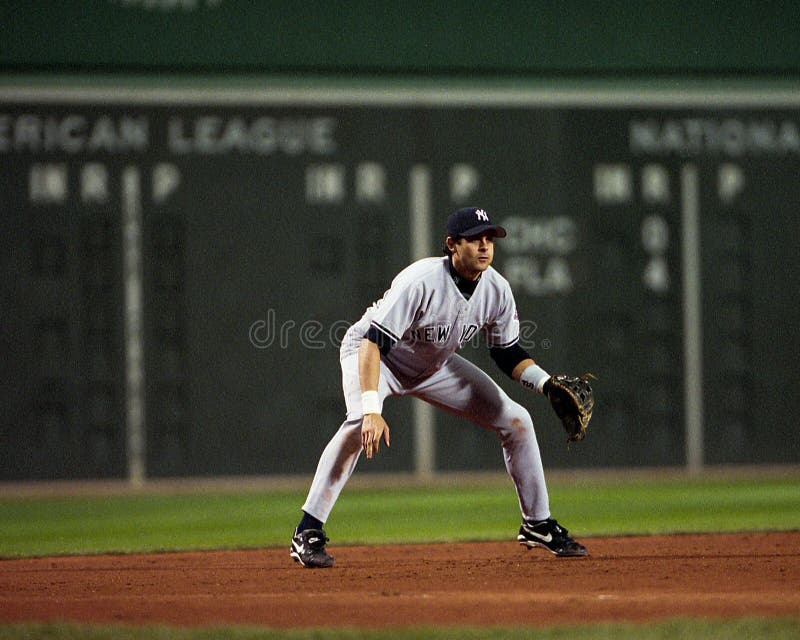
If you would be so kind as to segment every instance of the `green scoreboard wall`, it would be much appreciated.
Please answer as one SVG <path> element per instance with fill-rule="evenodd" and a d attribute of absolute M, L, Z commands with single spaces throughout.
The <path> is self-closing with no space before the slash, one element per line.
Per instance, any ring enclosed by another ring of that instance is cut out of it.
<path fill-rule="evenodd" d="M 439 253 L 446 216 L 458 206 L 483 205 L 511 233 L 497 245 L 495 264 L 516 292 L 525 348 L 549 371 L 596 374 L 598 403 L 588 440 L 570 448 L 545 401 L 502 377 L 479 340 L 467 344 L 461 353 L 485 367 L 515 399 L 531 408 L 548 467 L 800 462 L 800 447 L 792 443 L 799 412 L 791 406 L 775 420 L 774 397 L 798 398 L 797 217 L 800 201 L 800 97 L 776 92 L 560 92 L 433 89 L 239 91 L 104 89 L 88 86 L 78 91 L 49 88 L 0 91 L 0 205 L 4 280 L 0 285 L 3 367 L 0 376 L 2 479 L 104 477 L 151 476 L 311 472 L 324 445 L 343 418 L 337 347 L 343 333 L 414 256 Z M 435 469 L 499 469 L 503 462 L 496 437 L 453 417 L 435 415 Z M 388 400 L 386 410 L 393 429 L 393 447 L 368 465 L 373 470 L 413 470 L 415 463 L 415 418 L 409 400 Z"/>
<path fill-rule="evenodd" d="M 516 77 L 661 75 L 796 78 L 800 72 L 800 14 L 791 2 L 732 3 L 671 1 L 617 2 L 498 0 L 490 3 L 474 0 L 335 2 L 321 0 L 197 0 L 84 0 L 78 5 L 69 0 L 52 0 L 36 3 L 7 0 L 0 5 L 0 70 L 12 73 L 106 73 L 327 74 L 351 77 L 356 74 L 412 74 L 494 78 L 505 73 Z"/>

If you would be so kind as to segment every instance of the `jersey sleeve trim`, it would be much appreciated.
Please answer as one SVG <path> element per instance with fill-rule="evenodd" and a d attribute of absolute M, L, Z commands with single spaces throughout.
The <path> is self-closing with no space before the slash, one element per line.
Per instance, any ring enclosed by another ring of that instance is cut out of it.
<path fill-rule="evenodd" d="M 396 342 L 389 335 L 373 324 L 369 328 L 365 336 L 365 338 L 376 344 L 382 356 L 384 356 L 389 352 Z"/>
<path fill-rule="evenodd" d="M 382 333 L 386 335 L 393 343 L 399 342 L 400 337 L 398 336 L 388 328 L 373 320 L 370 326 L 374 327 Z"/>
<path fill-rule="evenodd" d="M 510 347 L 519 341 L 519 336 L 515 336 L 513 339 L 506 341 L 502 343 L 498 343 L 490 345 L 490 348 L 503 349 Z"/>

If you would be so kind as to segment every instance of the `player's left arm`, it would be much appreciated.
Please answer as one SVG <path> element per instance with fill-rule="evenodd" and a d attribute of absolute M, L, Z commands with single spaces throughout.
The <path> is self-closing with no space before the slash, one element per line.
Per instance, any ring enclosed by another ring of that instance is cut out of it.
<path fill-rule="evenodd" d="M 498 290 L 498 302 L 496 315 L 485 328 L 491 357 L 503 372 L 529 390 L 544 394 L 544 386 L 550 376 L 544 369 L 539 366 L 519 342 L 520 334 L 520 323 L 518 311 L 511 289 L 506 280 L 501 280 Z"/>
<path fill-rule="evenodd" d="M 487 329 L 491 356 L 504 372 L 524 387 L 546 396 L 567 432 L 568 441 L 578 441 L 583 439 L 594 408 L 594 394 L 588 379 L 594 377 L 588 374 L 578 377 L 562 375 L 552 376 L 536 363 L 519 343 L 519 319 L 510 289 L 506 290 L 505 305 L 500 304 L 498 316 Z"/>
<path fill-rule="evenodd" d="M 536 363 L 518 341 L 507 347 L 490 347 L 490 356 L 504 373 L 527 388 L 544 394 L 544 384 L 549 379 L 550 375 Z"/>
<path fill-rule="evenodd" d="M 551 376 L 534 362 L 535 361 L 516 343 L 504 349 L 492 348 L 490 353 L 502 370 L 524 387 L 535 391 L 546 396 L 565 429 L 569 442 L 585 439 L 587 427 L 592 416 L 594 405 L 594 394 L 589 380 L 594 377 L 588 374 L 578 377 L 572 377 L 563 375 Z"/>
<path fill-rule="evenodd" d="M 536 365 L 535 361 L 532 358 L 528 357 L 522 360 L 515 366 L 511 372 L 510 377 L 515 381 L 519 382 L 525 370 L 530 367 Z"/>

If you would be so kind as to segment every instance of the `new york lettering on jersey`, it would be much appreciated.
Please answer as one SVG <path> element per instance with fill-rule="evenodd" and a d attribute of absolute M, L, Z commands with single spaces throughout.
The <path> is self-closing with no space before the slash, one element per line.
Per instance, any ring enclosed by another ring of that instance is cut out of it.
<path fill-rule="evenodd" d="M 414 341 L 435 342 L 440 343 L 447 342 L 452 334 L 452 325 L 446 325 L 441 324 L 434 326 L 429 326 L 410 329 L 408 333 L 411 340 Z"/>

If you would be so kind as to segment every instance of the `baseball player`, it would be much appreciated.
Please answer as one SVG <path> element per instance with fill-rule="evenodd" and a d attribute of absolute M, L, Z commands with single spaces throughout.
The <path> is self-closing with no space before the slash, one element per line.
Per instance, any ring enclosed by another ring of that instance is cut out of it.
<path fill-rule="evenodd" d="M 514 298 L 508 283 L 492 266 L 495 239 L 505 237 L 507 230 L 493 223 L 485 209 L 471 207 L 458 210 L 447 219 L 446 257 L 420 259 L 398 273 L 381 299 L 368 308 L 360 320 L 348 329 L 340 349 L 343 389 L 347 412 L 345 420 L 323 451 L 291 543 L 290 556 L 306 568 L 332 567 L 334 560 L 326 551 L 327 537 L 323 528 L 343 487 L 352 474 L 362 450 L 368 460 L 379 452 L 381 441 L 390 446 L 390 429 L 380 412 L 386 396 L 412 395 L 497 433 L 502 447 L 506 468 L 516 488 L 523 521 L 517 539 L 528 548 L 543 547 L 557 556 L 586 556 L 587 550 L 550 516 L 549 501 L 538 444 L 529 412 L 513 400 L 482 370 L 456 353 L 479 332 L 483 333 L 493 359 L 501 370 L 528 389 L 544 394 L 554 379 L 532 360 L 519 343 L 519 322 Z"/>

